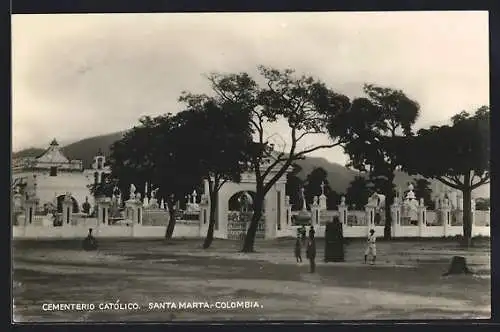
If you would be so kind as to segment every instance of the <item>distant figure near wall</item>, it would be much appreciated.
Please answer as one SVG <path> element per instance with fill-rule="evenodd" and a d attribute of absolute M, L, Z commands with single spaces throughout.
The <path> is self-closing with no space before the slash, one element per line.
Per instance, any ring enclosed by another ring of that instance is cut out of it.
<path fill-rule="evenodd" d="M 89 228 L 89 232 L 87 236 L 83 241 L 83 249 L 86 251 L 90 251 L 97 250 L 97 242 L 95 238 L 93 237 L 92 232 L 92 228 Z"/>

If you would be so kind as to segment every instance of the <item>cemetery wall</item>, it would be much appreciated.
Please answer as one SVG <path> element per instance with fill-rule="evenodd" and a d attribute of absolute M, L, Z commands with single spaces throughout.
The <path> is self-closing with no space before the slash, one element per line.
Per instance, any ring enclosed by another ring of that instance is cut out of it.
<path fill-rule="evenodd" d="M 130 220 L 122 220 L 118 223 L 113 225 L 98 223 L 97 218 L 88 218 L 78 214 L 73 215 L 70 223 L 62 226 L 54 226 L 50 216 L 43 216 L 37 215 L 33 217 L 32 223 L 25 226 L 24 214 L 18 216 L 18 225 L 12 227 L 12 235 L 14 239 L 59 239 L 84 238 L 88 233 L 88 229 L 92 228 L 95 236 L 109 238 L 164 238 L 167 222 L 161 222 L 157 221 L 149 223 L 135 224 Z M 462 234 L 462 225 L 445 224 L 439 220 L 438 214 L 434 211 L 427 211 L 426 225 L 392 225 L 393 237 L 450 237 Z M 382 237 L 384 233 L 384 225 L 367 225 L 366 211 L 348 211 L 347 224 L 344 224 L 344 238 L 362 238 L 367 236 L 370 229 L 374 228 L 378 236 Z M 199 220 L 178 220 L 174 229 L 173 238 L 203 238 L 206 234 L 206 229 L 201 229 Z M 490 211 L 475 211 L 474 223 L 472 231 L 473 236 L 490 236 L 489 218 Z M 331 221 L 335 215 L 339 215 L 338 211 L 321 211 L 319 220 L 311 220 L 317 238 L 324 238 L 326 222 Z M 299 225 L 293 225 L 289 222 L 284 222 L 276 232 L 276 237 L 296 237 Z M 222 229 L 215 233 L 215 237 L 228 238 Z M 309 231 L 309 225 L 305 228 Z M 291 215 L 296 214 L 295 210 Z"/>

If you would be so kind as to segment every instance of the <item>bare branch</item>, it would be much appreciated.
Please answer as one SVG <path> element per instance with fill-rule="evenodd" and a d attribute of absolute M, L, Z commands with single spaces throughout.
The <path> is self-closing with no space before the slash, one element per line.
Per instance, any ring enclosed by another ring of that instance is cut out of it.
<path fill-rule="evenodd" d="M 334 143 L 326 145 L 321 145 L 317 146 L 307 149 L 304 150 L 295 154 L 295 157 L 299 157 L 299 158 L 309 153 L 320 149 L 331 148 L 338 146 L 342 143 L 338 142 L 336 143 Z"/>
<path fill-rule="evenodd" d="M 266 193 L 269 191 L 273 184 L 277 182 L 285 173 L 291 165 L 292 163 L 292 159 L 290 158 L 288 158 L 286 162 L 284 164 L 272 178 L 265 184 L 264 188 L 264 192 Z"/>
<path fill-rule="evenodd" d="M 436 179 L 448 186 L 458 190 L 462 190 L 463 189 L 463 185 L 458 185 L 450 181 L 450 179 L 443 176 L 441 177 L 437 177 Z"/>
<path fill-rule="evenodd" d="M 481 186 L 482 185 L 490 183 L 490 174 L 488 173 L 486 173 L 482 179 L 478 182 L 474 184 L 471 186 L 472 190 L 473 190 Z"/>
<path fill-rule="evenodd" d="M 216 189 L 217 193 L 227 181 L 227 179 L 223 179 L 222 182 L 221 180 Z"/>
<path fill-rule="evenodd" d="M 317 134 L 321 134 L 324 132 L 313 130 L 315 131 L 306 131 L 302 133 L 302 134 L 297 137 L 296 141 L 298 142 L 304 137 L 308 135 Z"/>
<path fill-rule="evenodd" d="M 463 181 L 461 181 L 460 177 L 457 175 L 449 177 L 447 177 L 451 180 L 455 183 L 455 184 L 460 185 L 464 184 Z"/>
<path fill-rule="evenodd" d="M 284 153 L 280 153 L 277 157 L 265 170 L 262 174 L 262 176 L 265 180 L 265 178 L 279 163 L 283 161 L 282 157 L 284 156 Z M 288 158 L 284 159 L 287 160 L 288 160 Z"/>

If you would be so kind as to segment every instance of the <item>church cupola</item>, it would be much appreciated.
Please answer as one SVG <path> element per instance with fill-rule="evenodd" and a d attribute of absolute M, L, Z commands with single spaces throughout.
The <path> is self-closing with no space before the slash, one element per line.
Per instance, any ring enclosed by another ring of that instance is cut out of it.
<path fill-rule="evenodd" d="M 105 165 L 105 157 L 100 148 L 99 150 L 94 158 L 93 164 L 92 167 L 95 170 L 103 170 Z"/>

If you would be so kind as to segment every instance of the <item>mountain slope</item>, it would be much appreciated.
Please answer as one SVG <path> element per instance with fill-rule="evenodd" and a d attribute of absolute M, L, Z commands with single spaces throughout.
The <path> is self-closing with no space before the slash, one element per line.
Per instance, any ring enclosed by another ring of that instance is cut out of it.
<path fill-rule="evenodd" d="M 73 143 L 63 147 L 61 149 L 65 156 L 71 160 L 76 159 L 82 160 L 85 168 L 90 168 L 94 157 L 100 149 L 104 155 L 109 155 L 111 145 L 116 141 L 122 138 L 125 131 L 104 135 L 91 137 Z M 29 148 L 11 154 L 13 159 L 31 157 L 37 157 L 46 150 L 42 148 Z"/>
<path fill-rule="evenodd" d="M 46 150 L 42 148 L 36 148 L 32 147 L 16 152 L 12 153 L 12 158 L 14 159 L 19 158 L 23 158 L 36 157 L 43 153 Z"/>
<path fill-rule="evenodd" d="M 111 145 L 122 138 L 125 132 L 117 132 L 110 134 L 104 135 L 87 138 L 68 145 L 62 148 L 63 153 L 70 159 L 78 159 L 82 160 L 85 168 L 90 168 L 93 161 L 93 159 L 100 149 L 105 156 L 109 155 Z"/>
<path fill-rule="evenodd" d="M 303 181 L 314 168 L 319 167 L 323 168 L 328 174 L 328 181 L 332 189 L 340 193 L 345 193 L 350 183 L 356 175 L 362 175 L 358 172 L 347 168 L 340 164 L 331 162 L 323 158 L 317 157 L 307 157 L 303 160 L 297 161 L 297 164 L 303 169 L 297 174 Z M 124 135 L 125 131 L 87 138 L 68 145 L 62 148 L 63 153 L 70 159 L 78 159 L 82 160 L 85 168 L 89 168 L 92 163 L 93 158 L 100 149 L 105 155 L 109 155 L 110 151 L 110 146 Z M 45 151 L 43 148 L 30 148 L 12 153 L 12 158 L 36 157 Z M 395 184 L 405 190 L 408 184 L 414 177 L 402 172 L 397 172 L 395 178 Z M 488 184 L 479 188 L 474 191 L 474 197 L 490 197 L 490 188 Z"/>
<path fill-rule="evenodd" d="M 331 189 L 341 193 L 345 193 L 351 181 L 357 176 L 367 177 L 368 175 L 345 167 L 337 163 L 333 163 L 323 158 L 317 157 L 306 157 L 308 158 L 295 162 L 303 169 L 296 175 L 302 180 L 306 179 L 307 175 L 311 173 L 314 168 L 321 167 L 326 171 L 328 175 L 327 179 Z M 405 190 L 407 187 L 409 182 L 413 182 L 413 179 L 418 176 L 411 176 L 403 172 L 396 172 L 395 177 L 395 184 Z"/>

